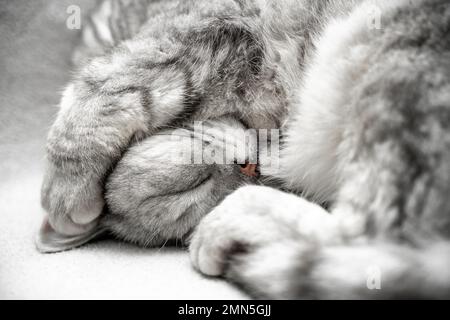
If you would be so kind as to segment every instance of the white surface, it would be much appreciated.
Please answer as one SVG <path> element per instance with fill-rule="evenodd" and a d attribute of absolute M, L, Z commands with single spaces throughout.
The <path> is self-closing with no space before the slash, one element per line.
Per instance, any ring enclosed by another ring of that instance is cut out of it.
<path fill-rule="evenodd" d="M 104 241 L 95 243 L 82 248 L 62 253 L 47 255 L 40 254 L 34 248 L 33 237 L 40 222 L 39 195 L 40 176 L 21 176 L 0 185 L 0 207 L 2 212 L 0 218 L 0 298 L 7 299 L 174 299 L 234 299 L 245 298 L 237 290 L 220 280 L 206 279 L 192 270 L 187 253 L 177 249 L 143 249 L 130 245 L 113 241 Z"/>

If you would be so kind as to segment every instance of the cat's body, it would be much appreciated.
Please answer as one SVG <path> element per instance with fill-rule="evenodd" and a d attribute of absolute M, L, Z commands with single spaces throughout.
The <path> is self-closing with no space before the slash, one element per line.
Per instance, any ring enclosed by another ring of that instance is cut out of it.
<path fill-rule="evenodd" d="M 446 1 L 343 1 L 275 0 L 231 1 L 125 1 L 149 9 L 132 21 L 141 21 L 143 27 L 120 33 L 117 47 L 113 35 L 101 32 L 91 44 L 76 57 L 101 55 L 86 64 L 66 91 L 59 116 L 49 135 L 49 167 L 43 189 L 43 205 L 49 214 L 50 225 L 45 226 L 41 235 L 41 249 L 49 251 L 84 242 L 96 234 L 101 226 L 123 238 L 145 245 L 161 245 L 165 241 L 184 237 L 203 219 L 194 234 L 190 248 L 193 265 L 207 275 L 225 275 L 259 297 L 283 298 L 450 297 L 450 202 L 446 199 L 450 192 L 450 10 Z M 241 184 L 254 182 L 233 165 L 180 167 L 168 164 L 164 149 L 177 148 L 165 139 L 168 128 L 188 126 L 195 120 L 209 121 L 214 126 L 265 129 L 284 127 L 285 135 L 279 172 L 264 168 L 261 173 L 278 178 L 284 188 L 328 207 L 330 212 L 299 197 L 265 187 L 250 186 L 239 189 L 220 203 L 222 199 Z M 371 269 L 383 280 L 381 290 L 369 290 L 367 273 Z M 381 15 L 381 29 L 369 28 L 374 9 Z M 102 216 L 104 181 L 108 177 L 105 193 L 108 212 Z M 141 142 L 127 148 L 134 139 Z M 114 47 L 109 53 L 100 48 Z"/>

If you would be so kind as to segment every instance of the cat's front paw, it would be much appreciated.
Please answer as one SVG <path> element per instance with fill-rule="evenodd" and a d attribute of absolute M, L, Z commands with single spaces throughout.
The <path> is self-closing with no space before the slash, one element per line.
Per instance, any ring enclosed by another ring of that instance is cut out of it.
<path fill-rule="evenodd" d="M 38 248 L 51 248 L 52 244 L 48 240 L 57 241 L 55 235 L 60 235 L 61 239 L 68 239 L 92 233 L 97 227 L 98 223 L 98 219 L 103 210 L 104 204 L 102 189 L 99 180 L 94 177 L 70 174 L 71 172 L 62 170 L 54 167 L 50 164 L 46 172 L 41 192 L 41 197 L 42 205 L 48 217 L 44 220 L 45 227 L 41 228 L 38 238 L 37 243 Z M 47 236 L 51 231 L 52 237 Z M 42 251 L 52 251 L 47 249 Z"/>
<path fill-rule="evenodd" d="M 247 186 L 239 189 L 229 196 L 201 221 L 194 234 L 190 246 L 191 259 L 195 268 L 206 275 L 213 276 L 224 275 L 230 265 L 249 257 L 254 256 L 255 252 L 279 242 L 286 241 L 300 243 L 307 241 L 310 245 L 322 244 L 340 241 L 340 232 L 335 219 L 321 207 L 297 196 L 266 187 L 254 186 Z"/>
<path fill-rule="evenodd" d="M 262 246 L 291 237 L 295 237 L 295 229 L 281 221 L 276 221 L 272 201 L 276 200 L 279 191 L 264 187 L 248 186 L 239 189 L 229 196 L 217 207 L 201 221 L 194 234 L 190 244 L 190 250 L 191 260 L 195 268 L 205 275 L 212 276 L 220 276 L 225 274 L 229 265 L 239 258 L 247 256 Z"/>
<path fill-rule="evenodd" d="M 200 272 L 209 276 L 223 276 L 246 289 L 253 297 L 270 299 L 277 298 L 290 298 L 299 285 L 293 278 L 294 273 L 304 270 L 310 270 L 317 252 L 326 243 L 339 242 L 339 228 L 332 216 L 321 207 L 297 196 L 266 187 L 248 186 L 238 190 L 229 196 L 200 222 L 191 240 L 190 253 L 193 266 Z"/>

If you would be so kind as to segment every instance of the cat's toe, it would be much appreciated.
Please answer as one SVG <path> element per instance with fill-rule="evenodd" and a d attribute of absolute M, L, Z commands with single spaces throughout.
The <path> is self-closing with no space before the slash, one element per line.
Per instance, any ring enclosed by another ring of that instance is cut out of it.
<path fill-rule="evenodd" d="M 235 213 L 229 212 L 226 203 L 218 207 L 205 217 L 197 228 L 190 243 L 190 250 L 191 260 L 195 268 L 202 273 L 209 276 L 221 276 L 225 274 L 228 266 L 236 256 L 244 254 L 251 246 L 251 235 L 244 231 L 245 227 L 239 226 L 240 221 L 245 224 Z"/>
<path fill-rule="evenodd" d="M 221 242 L 221 238 L 215 240 L 211 239 L 212 234 L 203 239 L 199 237 L 194 237 L 193 241 L 190 248 L 191 259 L 193 264 L 196 269 L 205 275 L 210 276 L 221 276 L 225 274 L 232 261 L 238 257 L 244 255 L 251 250 L 251 246 L 243 241 L 231 238 L 223 239 L 223 237 Z"/>
<path fill-rule="evenodd" d="M 265 206 L 261 206 L 261 202 L 256 199 L 258 189 L 250 187 L 245 187 L 238 190 L 229 196 L 218 206 L 204 218 L 196 229 L 190 243 L 190 253 L 193 266 L 202 273 L 209 276 L 220 276 L 225 274 L 229 266 L 237 261 L 237 258 L 242 258 L 254 249 L 267 242 L 276 241 L 277 238 L 283 237 L 281 230 L 275 225 L 270 215 L 261 214 L 265 209 L 270 210 Z"/>
<path fill-rule="evenodd" d="M 199 226 L 192 239 L 190 245 L 190 254 L 192 263 L 195 268 L 202 273 L 209 276 L 222 276 L 225 270 L 227 246 L 230 240 L 222 234 L 223 230 L 217 230 L 213 220 L 215 218 L 206 220 Z"/>
<path fill-rule="evenodd" d="M 101 187 L 96 180 L 74 175 L 50 168 L 46 173 L 41 193 L 41 197 L 42 205 L 48 216 L 48 222 L 55 232 L 59 233 L 66 236 L 75 236 L 91 231 L 95 227 L 104 207 L 104 201 Z"/>
<path fill-rule="evenodd" d="M 46 216 L 38 233 L 35 241 L 37 249 L 41 252 L 45 253 L 62 251 L 77 247 L 89 241 L 100 233 L 99 218 L 103 211 L 104 203 L 102 191 L 97 178 L 73 174 L 70 170 L 64 170 L 51 165 L 47 168 L 41 192 L 41 198 L 42 206 L 46 212 Z"/>

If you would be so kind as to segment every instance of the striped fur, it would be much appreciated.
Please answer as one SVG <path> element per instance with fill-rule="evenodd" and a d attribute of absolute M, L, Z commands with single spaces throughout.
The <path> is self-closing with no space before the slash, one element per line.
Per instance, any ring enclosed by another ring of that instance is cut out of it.
<path fill-rule="evenodd" d="M 449 7 L 445 0 L 398 1 L 370 0 L 261 0 L 107 1 L 102 1 L 83 29 L 81 49 L 74 56 L 80 68 L 63 95 L 60 112 L 50 131 L 47 144 L 48 166 L 42 189 L 42 203 L 48 214 L 37 244 L 42 251 L 56 251 L 83 244 L 105 229 L 120 238 L 146 246 L 164 245 L 169 240 L 186 240 L 193 231 L 190 252 L 194 267 L 204 274 L 227 277 L 257 297 L 280 298 L 446 298 L 450 297 L 450 207 L 447 198 L 450 191 L 449 98 Z M 261 186 L 238 186 L 257 183 L 240 175 L 237 165 L 178 166 L 167 160 L 169 151 L 182 147 L 167 138 L 177 128 L 189 129 L 194 121 L 205 121 L 215 127 L 266 129 L 282 128 L 285 137 L 279 173 L 261 167 L 263 175 L 281 182 L 281 188 L 296 195 Z M 383 281 L 382 291 L 369 290 L 365 271 L 379 268 Z M 372 10 L 381 14 L 382 29 L 371 29 L 368 23 Z"/>

